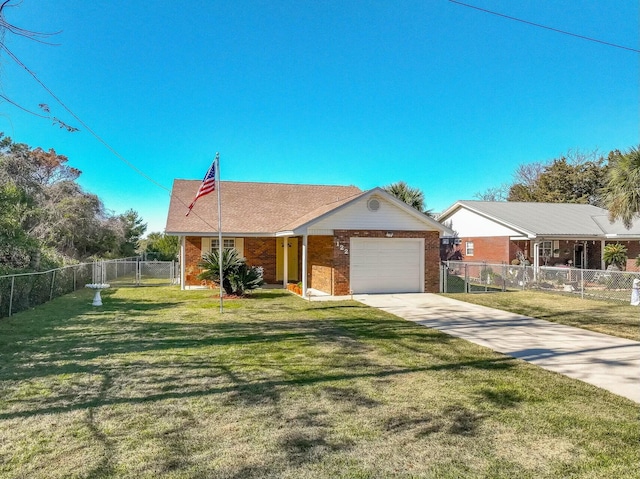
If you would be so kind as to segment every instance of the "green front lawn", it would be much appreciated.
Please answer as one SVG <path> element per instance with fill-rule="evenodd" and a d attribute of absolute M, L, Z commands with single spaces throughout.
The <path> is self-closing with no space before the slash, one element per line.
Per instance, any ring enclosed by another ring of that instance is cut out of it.
<path fill-rule="evenodd" d="M 451 298 L 515 313 L 620 337 L 640 341 L 640 307 L 632 306 L 627 302 L 596 300 L 529 290 L 525 291 L 496 292 L 488 293 L 452 293 L 443 295 Z"/>
<path fill-rule="evenodd" d="M 91 307 L 91 291 L 85 290 L 57 299 L 41 307 L 0 321 L 0 478 L 144 477 L 199 478 L 416 478 L 637 478 L 640 430 L 637 405 L 615 395 L 364 306 L 356 302 L 308 302 L 282 291 L 262 291 L 250 299 L 227 301 L 224 315 L 218 314 L 217 292 L 158 287 L 111 289 L 103 293 L 104 307 Z"/>

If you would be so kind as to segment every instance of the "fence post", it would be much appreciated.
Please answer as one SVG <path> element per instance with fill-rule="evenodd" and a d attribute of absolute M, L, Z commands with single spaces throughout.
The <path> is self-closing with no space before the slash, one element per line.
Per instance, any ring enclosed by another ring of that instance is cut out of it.
<path fill-rule="evenodd" d="M 12 314 L 12 306 L 14 290 L 15 280 L 15 276 L 12 276 L 11 281 L 11 286 L 9 302 L 9 309 L 8 316 L 10 317 Z"/>
<path fill-rule="evenodd" d="M 57 271 L 53 270 L 52 275 L 51 285 L 50 290 L 50 302 L 53 298 L 53 295 L 54 287 L 56 272 Z"/>
<path fill-rule="evenodd" d="M 502 270 L 502 292 L 505 292 L 506 290 L 506 280 L 507 268 L 507 264 L 505 263 L 503 263 Z"/>
<path fill-rule="evenodd" d="M 465 293 L 469 293 L 470 292 L 469 283 L 468 268 L 468 264 L 465 263 L 464 268 L 464 279 L 465 277 L 464 284 L 464 289 Z"/>
<path fill-rule="evenodd" d="M 581 267 L 580 271 L 580 275 L 581 293 L 581 299 L 584 299 L 584 271 Z"/>
<path fill-rule="evenodd" d="M 77 289 L 77 273 L 75 265 L 73 268 L 73 291 L 76 291 Z"/>
<path fill-rule="evenodd" d="M 448 293 L 448 282 L 449 270 L 447 266 L 448 265 L 443 265 L 443 291 L 444 293 Z"/>
<path fill-rule="evenodd" d="M 487 269 L 487 265 L 486 261 L 483 261 L 480 274 L 480 279 L 482 283 L 484 283 L 485 288 L 485 292 L 489 291 L 488 290 L 488 286 L 489 276 Z M 483 272 L 486 277 L 483 282 Z"/>

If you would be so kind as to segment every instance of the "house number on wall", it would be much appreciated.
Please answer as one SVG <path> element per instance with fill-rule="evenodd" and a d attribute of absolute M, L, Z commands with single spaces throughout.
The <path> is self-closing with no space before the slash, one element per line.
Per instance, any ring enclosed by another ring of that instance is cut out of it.
<path fill-rule="evenodd" d="M 344 252 L 345 255 L 348 255 L 349 253 L 349 249 L 347 248 L 338 241 L 336 241 L 336 246 L 338 246 L 340 250 Z"/>

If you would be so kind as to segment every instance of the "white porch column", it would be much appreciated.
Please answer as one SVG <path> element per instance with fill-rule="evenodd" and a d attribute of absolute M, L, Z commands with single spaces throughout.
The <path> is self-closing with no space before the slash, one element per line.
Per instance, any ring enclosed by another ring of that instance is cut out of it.
<path fill-rule="evenodd" d="M 604 249 L 606 245 L 606 241 L 605 240 L 601 240 L 601 264 L 600 269 L 605 270 L 606 268 L 606 264 L 604 258 Z"/>
<path fill-rule="evenodd" d="M 538 270 L 539 269 L 540 253 L 539 249 L 540 243 L 536 241 L 534 244 L 534 280 L 537 280 Z"/>
<path fill-rule="evenodd" d="M 283 273 L 283 286 L 285 290 L 287 288 L 288 280 L 288 237 L 283 237 Z"/>
<path fill-rule="evenodd" d="M 302 297 L 307 299 L 307 271 L 308 239 L 308 235 L 305 233 L 302 238 L 303 239 L 302 246 Z"/>
<path fill-rule="evenodd" d="M 186 236 L 180 236 L 180 280 L 181 290 L 186 290 L 185 283 L 186 277 L 185 273 L 186 269 Z"/>

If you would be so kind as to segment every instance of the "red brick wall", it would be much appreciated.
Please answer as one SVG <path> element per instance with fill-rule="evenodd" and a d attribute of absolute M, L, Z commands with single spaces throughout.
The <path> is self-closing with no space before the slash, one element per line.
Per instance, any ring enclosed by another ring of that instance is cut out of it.
<path fill-rule="evenodd" d="M 249 266 L 262 266 L 264 269 L 264 278 L 267 283 L 276 283 L 276 238 L 258 238 L 248 237 L 244 239 L 244 255 Z M 201 237 L 185 237 L 185 252 L 186 256 L 185 267 L 185 285 L 199 285 L 203 283 L 196 278 L 202 269 L 197 266 L 202 258 L 202 241 Z"/>
<path fill-rule="evenodd" d="M 350 237 L 353 232 L 345 230 L 334 230 L 334 236 L 332 244 L 332 252 L 334 269 L 333 280 L 333 295 L 346 295 L 350 294 L 350 285 L 349 281 L 350 267 L 350 256 L 345 254 L 337 245 L 339 244 L 346 248 L 350 249 Z"/>
<path fill-rule="evenodd" d="M 309 287 L 331 294 L 333 294 L 333 276 L 334 272 L 333 261 L 333 252 L 334 238 L 330 236 L 308 236 L 308 246 L 307 279 Z M 299 257 L 301 259 L 301 252 Z"/>
<path fill-rule="evenodd" d="M 307 280 L 310 287 L 336 295 L 349 295 L 349 277 L 350 257 L 336 246 L 336 239 L 346 248 L 350 248 L 350 237 L 385 237 L 386 231 L 342 230 L 335 232 L 336 236 L 308 236 L 308 249 Z M 248 264 L 252 266 L 263 266 L 265 283 L 276 284 L 276 238 L 262 237 L 244 237 L 244 254 Z M 439 236 L 436 232 L 394 231 L 394 238 L 425 238 L 425 292 L 439 292 Z M 187 285 L 198 285 L 202 282 L 196 278 L 201 269 L 197 266 L 201 259 L 201 237 L 187 237 L 185 241 L 186 253 L 186 261 L 185 268 Z M 301 262 L 302 256 L 301 249 L 302 239 L 299 240 L 299 257 Z"/>
<path fill-rule="evenodd" d="M 349 287 L 350 269 L 350 256 L 345 254 L 336 244 L 337 242 L 350 250 L 350 237 L 375 238 L 384 238 L 387 231 L 377 230 L 334 230 L 335 237 L 332 246 L 333 252 L 334 276 L 333 295 L 346 295 L 350 293 Z M 425 238 L 425 250 L 424 255 L 425 267 L 424 272 L 425 292 L 439 292 L 440 241 L 438 232 L 400 231 L 394 231 L 394 238 Z"/>
<path fill-rule="evenodd" d="M 481 261 L 492 263 L 510 262 L 510 241 L 508 236 L 497 236 L 495 237 L 461 237 L 461 243 L 460 245 L 463 256 L 463 260 L 468 262 Z M 474 243 L 474 255 L 470 256 L 466 254 L 466 243 L 471 241 Z"/>
<path fill-rule="evenodd" d="M 244 240 L 244 255 L 249 266 L 261 266 L 263 269 L 263 276 L 266 283 L 273 284 L 277 284 L 276 275 L 276 238 L 262 237 L 246 237 Z"/>
<path fill-rule="evenodd" d="M 587 258 L 585 266 L 584 264 L 584 269 L 600 269 L 602 265 L 601 258 L 602 258 L 601 243 L 600 241 L 587 241 L 586 249 L 587 253 Z M 562 243 L 561 241 L 561 246 L 563 246 Z"/>
<path fill-rule="evenodd" d="M 196 285 L 200 285 L 201 281 L 197 277 L 201 270 L 198 265 L 202 258 L 201 251 L 202 244 L 201 237 L 186 237 L 185 240 L 185 284 L 191 286 Z"/>
<path fill-rule="evenodd" d="M 626 269 L 628 271 L 633 271 L 635 272 L 640 271 L 640 268 L 636 264 L 636 259 L 640 254 L 640 241 L 629 241 L 628 243 L 624 243 L 628 250 L 628 259 Z"/>
<path fill-rule="evenodd" d="M 531 246 L 529 240 L 510 241 L 508 237 L 461 237 L 462 242 L 460 246 L 463 256 L 463 260 L 468 262 L 481 261 L 492 263 L 510 262 L 515 258 L 518 250 L 523 251 L 531 263 L 533 263 L 533 257 L 530 253 Z M 567 240 L 560 239 L 558 244 L 559 248 L 558 256 L 549 259 L 549 265 L 563 265 L 574 258 L 575 244 L 582 245 L 583 241 Z M 587 261 L 585 269 L 601 269 L 601 245 L 600 240 L 590 240 L 586 242 Z M 621 243 L 626 246 L 628 250 L 627 271 L 640 271 L 640 267 L 635 265 L 636 258 L 640 255 L 640 241 L 622 241 Z M 474 256 L 465 256 L 465 241 L 474 241 Z"/>

